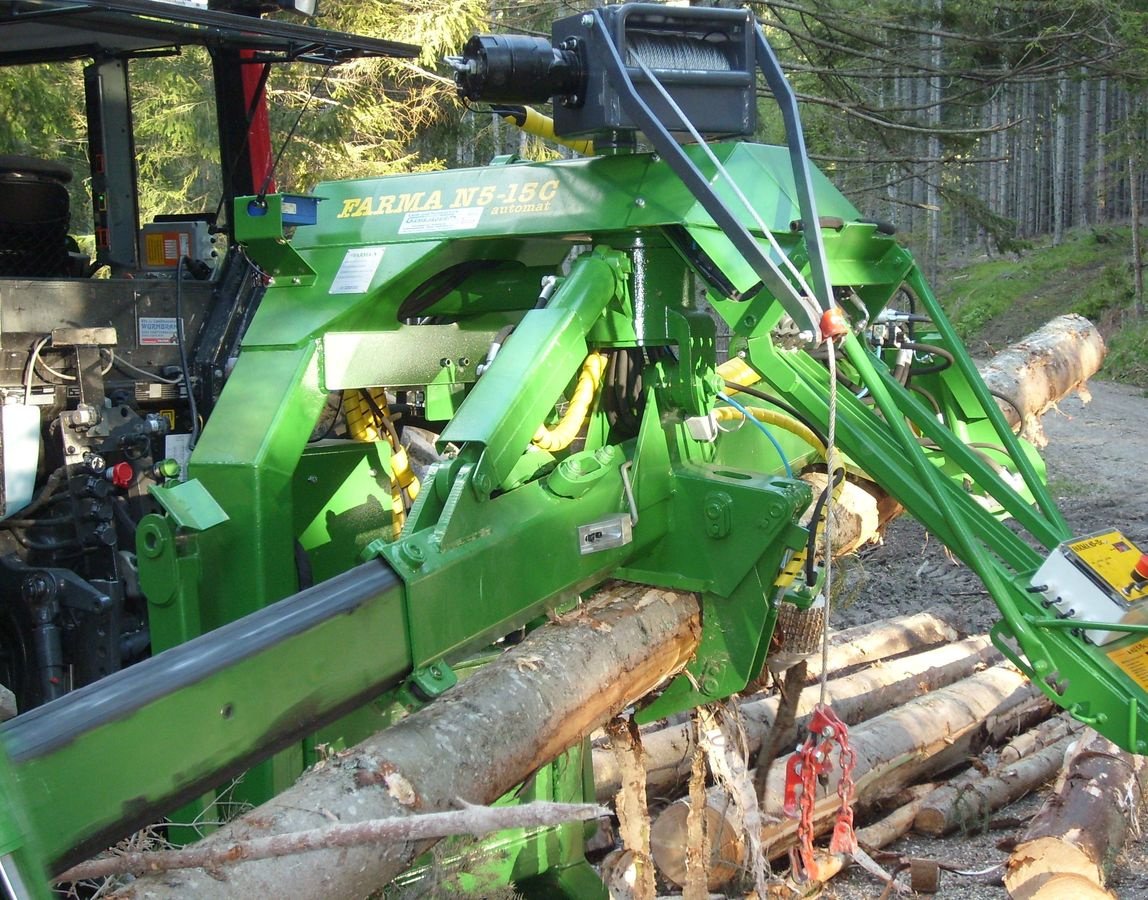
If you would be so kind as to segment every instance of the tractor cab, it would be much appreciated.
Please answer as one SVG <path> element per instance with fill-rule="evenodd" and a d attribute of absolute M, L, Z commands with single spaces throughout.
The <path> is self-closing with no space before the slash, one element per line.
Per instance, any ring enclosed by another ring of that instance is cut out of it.
<path fill-rule="evenodd" d="M 272 66 L 296 64 L 327 66 L 362 57 L 412 57 L 418 48 L 263 17 L 279 8 L 313 16 L 315 3 L 157 2 L 153 0 L 23 0 L 0 3 L 0 68 L 10 77 L 8 146 L 0 142 L 0 574 L 0 683 L 12 689 L 22 711 L 110 673 L 145 654 L 150 641 L 134 564 L 136 522 L 151 509 L 148 487 L 179 475 L 203 419 L 209 414 L 265 286 L 261 275 L 230 243 L 227 216 L 233 197 L 273 190 L 272 149 L 264 90 Z M 204 141 L 201 159 L 218 160 L 218 202 L 141 222 L 141 165 L 150 149 L 139 141 L 133 88 L 166 62 L 195 48 L 205 59 L 203 99 L 215 107 L 214 136 Z M 79 141 L 65 143 L 64 130 L 36 143 L 20 120 L 43 115 L 20 72 L 50 66 L 56 96 L 75 85 L 71 115 Z"/>

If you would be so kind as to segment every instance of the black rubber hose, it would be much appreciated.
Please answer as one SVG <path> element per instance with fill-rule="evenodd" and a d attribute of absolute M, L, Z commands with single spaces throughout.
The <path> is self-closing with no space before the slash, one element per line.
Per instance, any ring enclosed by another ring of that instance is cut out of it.
<path fill-rule="evenodd" d="M 760 400 L 772 404 L 793 417 L 816 435 L 824 445 L 828 446 L 828 437 L 820 428 L 790 403 L 782 399 L 748 386 L 743 386 L 731 381 L 725 381 L 725 387 L 729 390 L 741 392 Z"/>
<path fill-rule="evenodd" d="M 926 353 L 941 357 L 942 362 L 928 366 L 910 369 L 910 377 L 922 375 L 939 373 L 951 367 L 955 361 L 953 354 L 944 348 L 936 345 L 909 341 L 901 343 L 901 347 L 916 352 Z"/>
<path fill-rule="evenodd" d="M 810 522 L 810 530 L 806 550 L 805 569 L 806 585 L 812 585 L 816 577 L 814 559 L 816 548 L 817 526 L 831 492 L 845 477 L 845 469 L 839 467 L 820 494 L 815 504 Z M 832 553 L 831 548 L 827 548 L 827 553 Z"/>

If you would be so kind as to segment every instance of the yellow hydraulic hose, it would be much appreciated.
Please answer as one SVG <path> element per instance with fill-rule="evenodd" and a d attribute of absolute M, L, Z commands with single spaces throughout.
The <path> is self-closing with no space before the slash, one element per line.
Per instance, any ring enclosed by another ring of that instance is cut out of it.
<path fill-rule="evenodd" d="M 528 134 L 566 146 L 583 155 L 594 155 L 594 143 L 588 140 L 575 140 L 557 137 L 554 132 L 554 123 L 552 118 L 530 107 L 529 106 L 498 106 L 493 110 L 501 115 L 504 120 L 515 125 Z"/>
<path fill-rule="evenodd" d="M 405 521 L 406 511 L 419 493 L 420 483 L 410 466 L 409 458 L 406 450 L 398 440 L 397 433 L 391 420 L 385 391 L 382 387 L 347 391 L 344 402 L 348 431 L 353 439 L 361 441 L 375 441 L 386 440 L 391 448 L 392 531 L 395 537 L 399 536 Z M 376 410 L 381 411 L 383 416 L 382 422 Z"/>
<path fill-rule="evenodd" d="M 552 452 L 564 449 L 570 445 L 581 429 L 588 415 L 606 369 L 608 357 L 604 354 L 591 352 L 584 362 L 573 393 L 565 413 L 560 421 L 552 430 L 543 425 L 539 427 L 533 438 L 533 444 L 543 450 Z"/>
<path fill-rule="evenodd" d="M 750 414 L 757 420 L 780 428 L 794 435 L 818 452 L 822 459 L 826 458 L 827 450 L 824 444 L 816 434 L 801 422 L 789 416 L 779 412 L 758 407 L 746 407 Z M 743 419 L 743 412 L 733 407 L 721 406 L 714 409 L 716 421 L 721 422 Z"/>

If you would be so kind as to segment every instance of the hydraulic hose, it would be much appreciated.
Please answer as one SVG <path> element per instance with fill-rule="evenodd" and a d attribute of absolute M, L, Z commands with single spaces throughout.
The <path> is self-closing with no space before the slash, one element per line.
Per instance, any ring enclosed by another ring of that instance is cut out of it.
<path fill-rule="evenodd" d="M 570 445 L 581 429 L 588 416 L 606 369 L 608 358 L 606 354 L 594 352 L 589 355 L 584 362 L 573 393 L 566 410 L 559 423 L 552 429 L 548 429 L 545 425 L 539 426 L 532 440 L 533 444 L 543 450 L 553 452 L 564 449 Z"/>
<path fill-rule="evenodd" d="M 797 437 L 817 451 L 822 460 L 828 455 L 826 445 L 810 428 L 794 418 L 785 414 L 757 407 L 745 407 L 741 409 L 730 406 L 721 406 L 714 409 L 715 418 L 719 422 L 729 421 L 744 418 L 743 409 L 760 422 L 778 427 Z"/>

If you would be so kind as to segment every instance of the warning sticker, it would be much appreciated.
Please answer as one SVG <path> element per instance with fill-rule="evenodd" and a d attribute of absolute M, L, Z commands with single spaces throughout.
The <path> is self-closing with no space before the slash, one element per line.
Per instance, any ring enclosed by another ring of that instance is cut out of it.
<path fill-rule="evenodd" d="M 1092 535 L 1066 544 L 1081 565 L 1093 573 L 1118 597 L 1127 604 L 1148 597 L 1148 582 L 1142 582 L 1133 576 L 1133 568 L 1140 558 L 1141 551 L 1119 531 L 1113 530 Z"/>
<path fill-rule="evenodd" d="M 384 247 L 371 247 L 367 248 L 355 248 L 347 251 L 329 290 L 329 294 L 344 294 L 363 293 L 369 289 L 385 251 Z"/>
<path fill-rule="evenodd" d="M 175 345 L 178 341 L 178 332 L 177 319 L 173 317 L 139 317 L 138 322 L 138 341 L 140 346 L 151 345 Z"/>
<path fill-rule="evenodd" d="M 1143 690 L 1148 691 L 1148 637 L 1125 647 L 1111 651 L 1108 654 L 1112 661 L 1140 686 Z"/>

